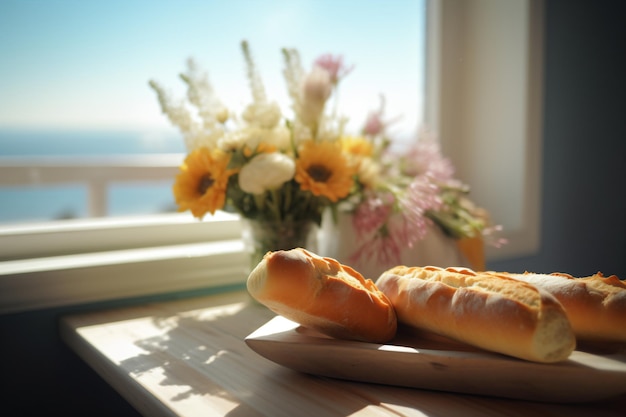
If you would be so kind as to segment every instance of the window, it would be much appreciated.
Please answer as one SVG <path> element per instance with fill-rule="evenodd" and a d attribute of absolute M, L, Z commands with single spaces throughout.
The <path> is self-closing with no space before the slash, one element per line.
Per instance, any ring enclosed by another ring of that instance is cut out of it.
<path fill-rule="evenodd" d="M 26 2 L 11 0 L 0 3 L 0 24 L 4 36 L 0 37 L 0 53 L 11 58 L 0 62 L 0 167 L 5 166 L 0 184 L 0 224 L 109 215 L 157 214 L 175 209 L 170 189 L 175 173 L 154 155 L 172 154 L 169 163 L 173 168 L 182 161 L 184 147 L 182 137 L 161 112 L 154 92 L 147 86 L 150 79 L 157 80 L 176 96 L 184 98 L 184 86 L 178 77 L 191 56 L 207 73 L 218 95 L 231 108 L 239 111 L 250 96 L 240 41 L 248 40 L 270 98 L 277 100 L 285 111 L 290 107 L 283 75 L 282 47 L 298 48 L 306 68 L 322 53 L 342 54 L 347 64 L 356 67 L 342 84 L 338 100 L 339 111 L 346 114 L 356 132 L 369 112 L 378 108 L 380 93 L 386 95 L 387 115 L 399 118 L 394 130 L 401 139 L 411 135 L 422 120 L 425 1 L 398 0 L 389 5 L 378 1 L 286 0 L 257 1 L 241 0 L 202 2 L 139 1 L 83 2 L 68 1 Z M 158 182 L 148 183 L 128 167 L 132 164 L 149 167 Z M 68 183 L 57 183 L 60 177 L 73 179 Z M 27 169 L 17 169 L 19 161 Z"/>
<path fill-rule="evenodd" d="M 308 63 L 323 52 L 339 53 L 356 66 L 342 87 L 339 99 L 349 116 L 357 120 L 377 105 L 380 92 L 387 96 L 387 115 L 402 114 L 397 136 L 410 135 L 422 119 L 439 133 L 445 154 L 453 160 L 460 178 L 472 186 L 472 198 L 492 212 L 495 221 L 503 224 L 511 244 L 488 255 L 491 259 L 523 255 L 538 249 L 539 141 L 541 107 L 541 0 L 503 2 L 498 0 L 439 0 L 379 2 L 375 1 L 292 1 L 253 2 L 241 1 L 192 3 L 186 8 L 170 2 L 34 3 L 11 1 L 0 4 L 0 26 L 12 35 L 0 38 L 0 52 L 16 59 L 0 61 L 0 133 L 25 127 L 77 133 L 66 155 L 33 175 L 33 170 L 17 168 L 24 153 L 10 150 L 26 142 L 2 142 L 0 149 L 0 201 L 5 208 L 20 176 L 43 183 L 64 168 L 64 158 L 82 161 L 85 175 L 97 178 L 102 169 L 122 175 L 137 175 L 139 182 L 153 179 L 168 182 L 181 158 L 182 140 L 161 114 L 153 92 L 146 85 L 151 77 L 172 88 L 179 86 L 177 75 L 190 55 L 203 65 L 221 96 L 235 101 L 247 94 L 239 43 L 243 37 L 249 40 L 268 92 L 283 91 L 279 50 L 284 46 L 297 47 Z M 83 218 L 60 222 L 6 224 L 0 228 L 0 247 L 9 248 L 0 264 L 0 312 L 192 289 L 205 286 L 243 282 L 244 262 L 237 218 L 225 214 L 199 222 L 186 214 L 159 214 L 135 216 L 114 207 L 122 203 L 110 201 L 105 205 L 121 216 L 97 219 Z M 127 154 L 108 160 L 110 149 L 136 145 L 152 153 L 140 172 L 130 171 Z M 88 127 L 107 134 L 97 143 L 109 150 L 99 155 L 82 156 L 80 131 Z M 101 206 L 102 186 L 97 180 L 91 201 L 88 190 L 77 191 L 87 197 L 78 213 L 87 213 L 89 205 Z M 133 139 L 113 138 L 119 132 L 145 132 Z M 163 208 L 171 197 L 168 183 L 160 185 L 165 198 L 159 207 Z M 121 198 L 134 192 L 120 188 L 106 198 Z M 79 37 L 77 43 L 65 45 L 64 39 Z M 158 12 L 168 18 L 160 20 L 148 14 Z M 52 20 L 52 9 L 65 17 Z M 25 207 L 42 204 L 34 197 Z M 66 208 L 57 205 L 57 218 Z M 56 48 L 46 48 L 46 41 L 54 42 Z M 39 27 L 43 32 L 30 32 L 31 27 Z M 507 91 L 505 102 L 498 92 Z M 111 36 L 111 29 L 124 36 Z"/>
<path fill-rule="evenodd" d="M 0 264 L 0 312 L 168 292 L 243 281 L 244 261 L 236 217 L 221 215 L 199 222 L 188 214 L 163 214 L 172 209 L 171 183 L 184 152 L 182 138 L 162 114 L 148 80 L 156 79 L 181 98 L 185 92 L 178 76 L 191 56 L 209 73 L 210 80 L 223 101 L 235 107 L 249 96 L 240 41 L 248 39 L 267 91 L 282 106 L 287 106 L 280 48 L 298 47 L 306 67 L 322 53 L 340 54 L 356 68 L 342 83 L 338 105 L 356 127 L 363 123 L 368 111 L 378 109 L 380 93 L 386 95 L 386 114 L 400 117 L 394 127 L 398 138 L 409 137 L 422 121 L 425 0 L 396 0 L 392 4 L 376 1 L 291 0 L 207 2 L 132 1 L 86 2 L 25 2 L 11 0 L 0 3 L 0 53 L 11 58 L 0 62 L 0 236 L 0 246 L 7 249 Z M 57 179 L 73 178 L 67 185 Z"/>

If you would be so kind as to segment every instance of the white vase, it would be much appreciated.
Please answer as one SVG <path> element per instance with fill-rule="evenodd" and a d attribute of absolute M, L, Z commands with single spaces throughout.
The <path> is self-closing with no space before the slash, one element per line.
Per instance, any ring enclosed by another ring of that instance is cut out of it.
<path fill-rule="evenodd" d="M 436 226 L 431 226 L 424 239 L 418 241 L 411 247 L 407 247 L 401 251 L 399 261 L 395 264 L 382 264 L 374 258 L 356 261 L 350 259 L 359 245 L 357 232 L 354 228 L 350 213 L 340 212 L 336 223 L 334 222 L 330 213 L 325 213 L 318 239 L 318 253 L 322 256 L 331 257 L 346 265 L 350 266 L 362 274 L 365 278 L 369 278 L 375 281 L 381 273 L 397 265 L 416 266 L 461 267 L 472 267 L 457 245 L 455 240 L 447 236 Z"/>

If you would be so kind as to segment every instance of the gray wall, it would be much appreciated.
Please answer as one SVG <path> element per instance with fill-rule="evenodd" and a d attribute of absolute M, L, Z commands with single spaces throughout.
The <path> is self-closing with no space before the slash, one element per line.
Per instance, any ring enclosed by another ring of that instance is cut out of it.
<path fill-rule="evenodd" d="M 626 10 L 626 1 L 600 0 L 547 0 L 545 12 L 544 101 L 542 207 L 541 248 L 536 255 L 518 259 L 490 263 L 488 267 L 495 270 L 549 272 L 560 271 L 582 276 L 600 271 L 626 278 Z"/>

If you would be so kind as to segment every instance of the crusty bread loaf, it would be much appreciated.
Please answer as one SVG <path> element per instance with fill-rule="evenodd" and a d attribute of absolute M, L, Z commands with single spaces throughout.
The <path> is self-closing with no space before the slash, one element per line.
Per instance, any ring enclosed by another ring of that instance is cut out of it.
<path fill-rule="evenodd" d="M 566 359 L 574 349 L 576 341 L 570 324 L 562 306 L 553 296 L 529 284 L 509 278 L 477 273 L 467 269 L 398 266 L 383 273 L 376 282 L 376 286 L 389 298 L 395 308 L 399 322 L 435 333 L 488 350 L 532 361 L 543 362 L 556 362 Z"/>
<path fill-rule="evenodd" d="M 274 312 L 300 324 L 335 338 L 356 340 L 368 342 L 383 343 L 388 341 L 396 335 L 397 321 L 394 309 L 387 297 L 379 291 L 371 280 L 363 278 L 361 274 L 331 258 L 322 257 L 300 248 L 292 250 L 269 252 L 250 274 L 247 281 L 247 288 L 251 296 Z"/>
<path fill-rule="evenodd" d="M 524 281 L 543 289 L 555 296 L 564 307 L 576 336 L 579 340 L 598 341 L 613 341 L 626 342 L 626 284 L 614 275 L 607 277 L 600 273 L 588 277 L 576 278 L 571 275 L 563 273 L 544 274 L 527 272 L 522 274 L 496 272 L 497 275 L 502 275 Z"/>

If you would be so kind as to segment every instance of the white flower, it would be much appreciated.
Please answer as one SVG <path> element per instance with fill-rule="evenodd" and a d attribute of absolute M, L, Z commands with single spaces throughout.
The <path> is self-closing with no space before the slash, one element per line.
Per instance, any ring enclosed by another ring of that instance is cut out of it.
<path fill-rule="evenodd" d="M 233 151 L 247 147 L 254 152 L 261 143 L 274 146 L 280 150 L 287 150 L 290 146 L 290 132 L 288 128 L 284 126 L 280 126 L 272 130 L 255 127 L 248 127 L 226 133 L 216 142 L 218 147 L 226 152 Z"/>
<path fill-rule="evenodd" d="M 199 129 L 191 129 L 184 134 L 184 138 L 187 149 L 191 151 L 200 147 L 206 147 L 210 149 L 214 148 L 219 141 L 223 137 L 224 133 L 223 129 L 221 127 L 217 127 L 210 131 Z"/>
<path fill-rule="evenodd" d="M 249 134 L 245 131 L 241 130 L 234 131 L 228 132 L 221 137 L 217 142 L 217 147 L 222 150 L 226 152 L 234 151 L 241 148 L 250 142 L 250 138 Z M 254 149 L 255 147 L 251 148 Z"/>
<path fill-rule="evenodd" d="M 367 188 L 374 188 L 380 180 L 381 172 L 381 168 L 379 164 L 370 158 L 364 158 L 359 161 L 358 168 L 358 173 L 359 181 Z"/>
<path fill-rule="evenodd" d="M 261 194 L 268 190 L 274 189 L 279 187 L 287 181 L 293 178 L 295 171 L 295 161 L 287 155 L 277 152 L 271 153 L 263 153 L 256 156 L 247 164 L 240 169 L 239 176 L 239 186 L 245 192 L 256 194 Z"/>
<path fill-rule="evenodd" d="M 280 150 L 286 150 L 290 148 L 291 144 L 291 131 L 285 126 L 279 126 L 270 132 L 267 142 L 275 146 Z"/>
<path fill-rule="evenodd" d="M 279 105 L 275 102 L 269 103 L 252 103 L 246 107 L 242 115 L 243 119 L 251 125 L 267 129 L 271 129 L 277 126 L 282 116 Z"/>

